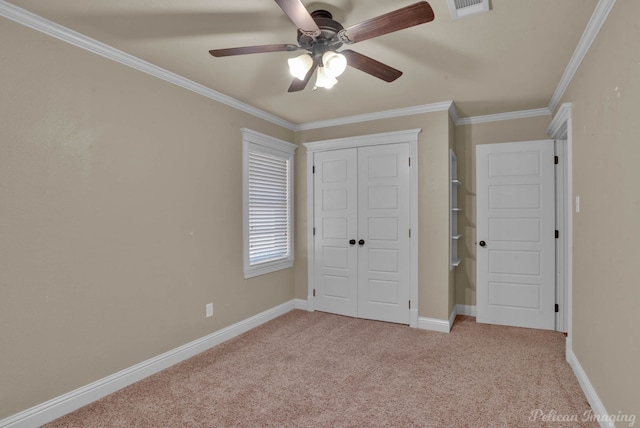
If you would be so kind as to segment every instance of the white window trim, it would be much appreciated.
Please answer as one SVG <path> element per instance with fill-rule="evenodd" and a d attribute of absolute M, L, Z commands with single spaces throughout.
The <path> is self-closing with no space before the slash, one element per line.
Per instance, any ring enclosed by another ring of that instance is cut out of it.
<path fill-rule="evenodd" d="M 293 210 L 294 204 L 294 155 L 297 145 L 242 127 L 243 145 L 243 267 L 245 279 L 292 267 L 294 260 L 294 214 Z M 249 184 L 248 180 L 249 166 L 249 154 L 250 150 L 281 156 L 288 159 L 288 175 L 289 197 L 290 203 L 288 208 L 289 224 L 288 234 L 290 242 L 290 252 L 287 258 L 263 263 L 251 266 L 249 262 Z"/>

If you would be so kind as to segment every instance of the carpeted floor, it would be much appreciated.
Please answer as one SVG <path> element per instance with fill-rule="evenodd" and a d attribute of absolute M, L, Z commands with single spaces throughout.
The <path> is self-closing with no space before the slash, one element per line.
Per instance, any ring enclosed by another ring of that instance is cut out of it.
<path fill-rule="evenodd" d="M 565 338 L 561 333 L 509 327 L 478 324 L 470 317 L 458 317 L 450 334 L 413 329 L 405 326 L 320 313 L 296 310 L 50 423 L 45 427 L 201 427 L 258 426 L 289 427 L 539 427 L 599 426 L 596 422 L 584 420 L 591 410 L 564 356 Z"/>

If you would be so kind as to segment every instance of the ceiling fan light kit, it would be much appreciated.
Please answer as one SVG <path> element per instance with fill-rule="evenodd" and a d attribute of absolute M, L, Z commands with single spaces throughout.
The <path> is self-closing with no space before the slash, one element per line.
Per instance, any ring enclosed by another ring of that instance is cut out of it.
<path fill-rule="evenodd" d="M 344 55 L 331 51 L 326 51 L 322 56 L 322 64 L 318 66 L 317 76 L 315 86 L 320 88 L 331 89 L 337 82 L 337 77 L 341 75 L 345 70 L 347 65 L 347 60 Z M 299 80 L 303 82 L 314 64 L 314 60 L 310 54 L 304 54 L 288 60 L 290 74 Z"/>
<path fill-rule="evenodd" d="M 313 65 L 313 58 L 308 54 L 304 54 L 297 57 L 288 59 L 290 74 L 300 80 L 304 80 L 306 75 Z"/>
<path fill-rule="evenodd" d="M 365 21 L 345 29 L 341 24 L 334 20 L 331 13 L 325 10 L 319 10 L 309 13 L 300 0 L 274 0 L 298 28 L 297 34 L 298 46 L 290 44 L 253 46 L 209 50 L 210 54 L 215 57 L 231 56 L 258 53 L 304 50 L 309 52 L 288 60 L 290 73 L 295 78 L 287 92 L 297 92 L 305 88 L 313 73 L 317 70 L 315 87 L 332 88 L 337 82 L 337 78 L 350 66 L 387 82 L 393 81 L 402 75 L 402 72 L 369 57 L 347 49 L 340 54 L 337 50 L 345 44 L 352 44 L 434 20 L 434 13 L 429 3 L 423 1 Z"/>
<path fill-rule="evenodd" d="M 327 89 L 331 89 L 337 82 L 336 78 L 327 73 L 326 67 L 322 66 L 318 67 L 317 76 L 315 87 L 318 87 Z"/>
<path fill-rule="evenodd" d="M 323 62 L 323 67 L 326 74 L 332 77 L 336 78 L 342 74 L 346 69 L 347 65 L 347 61 L 345 56 L 341 54 L 334 51 L 328 51 L 323 54 L 322 60 Z"/>

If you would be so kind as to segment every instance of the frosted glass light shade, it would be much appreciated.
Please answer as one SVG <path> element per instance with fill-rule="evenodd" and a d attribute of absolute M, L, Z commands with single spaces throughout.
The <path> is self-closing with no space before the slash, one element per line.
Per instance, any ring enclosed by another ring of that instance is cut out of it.
<path fill-rule="evenodd" d="M 337 82 L 336 78 L 328 75 L 325 71 L 326 67 L 318 67 L 316 84 L 314 86 L 328 89 L 332 88 Z"/>
<path fill-rule="evenodd" d="M 303 80 L 308 72 L 311 68 L 313 64 L 313 60 L 309 54 L 304 54 L 297 57 L 288 59 L 289 68 L 291 75 L 299 79 L 299 80 Z"/>
<path fill-rule="evenodd" d="M 347 66 L 347 61 L 345 57 L 341 54 L 337 53 L 333 51 L 328 51 L 323 54 L 322 59 L 326 74 L 334 78 L 340 76 L 345 70 Z"/>

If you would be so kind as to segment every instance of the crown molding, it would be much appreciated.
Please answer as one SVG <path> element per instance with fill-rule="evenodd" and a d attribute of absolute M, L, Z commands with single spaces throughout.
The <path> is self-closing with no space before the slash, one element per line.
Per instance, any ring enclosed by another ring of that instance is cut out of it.
<path fill-rule="evenodd" d="M 166 81 L 241 111 L 290 130 L 294 130 L 294 124 L 281 118 L 216 91 L 129 54 L 46 19 L 26 10 L 16 6 L 4 0 L 0 0 L 0 15 L 21 24 L 68 43 Z"/>
<path fill-rule="evenodd" d="M 456 107 L 454 102 L 451 102 L 449 109 L 449 113 L 455 125 L 458 125 L 460 118 Z"/>
<path fill-rule="evenodd" d="M 553 112 L 557 106 L 574 76 L 577 70 L 587 53 L 613 7 L 616 0 L 599 0 L 599 1 L 581 37 L 553 95 L 547 108 Z"/>
<path fill-rule="evenodd" d="M 534 109 L 503 113 L 479 116 L 467 117 L 461 118 L 455 123 L 459 126 L 468 125 L 491 122 L 510 120 L 543 116 L 551 115 L 551 111 L 547 108 L 537 108 L 539 109 Z"/>
<path fill-rule="evenodd" d="M 301 124 L 295 126 L 295 131 L 301 131 L 324 128 L 363 122 L 420 114 L 441 111 L 451 111 L 453 103 L 452 101 L 443 102 L 416 106 L 357 115 L 321 121 L 311 122 Z"/>
<path fill-rule="evenodd" d="M 568 121 L 571 117 L 572 107 L 572 103 L 563 103 L 558 109 L 549 126 L 547 129 L 547 133 L 551 138 L 558 139 L 567 139 L 567 125 Z"/>

